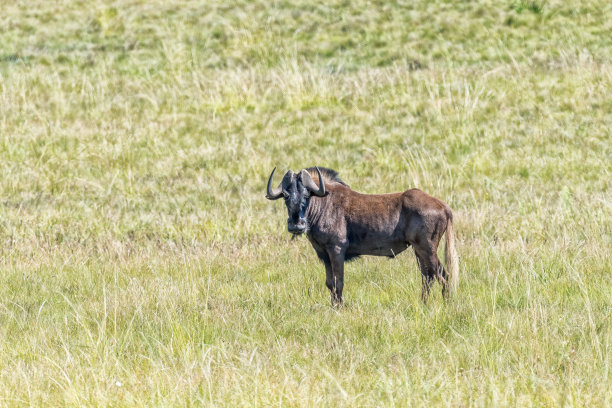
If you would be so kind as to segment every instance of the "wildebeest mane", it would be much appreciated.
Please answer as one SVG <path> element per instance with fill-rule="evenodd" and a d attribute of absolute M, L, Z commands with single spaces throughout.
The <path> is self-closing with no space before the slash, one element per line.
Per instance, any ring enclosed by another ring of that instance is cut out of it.
<path fill-rule="evenodd" d="M 338 175 L 338 174 L 335 170 L 323 167 L 319 167 L 320 172 L 326 182 L 327 181 L 336 182 L 349 187 Z M 317 176 L 316 167 L 310 167 L 306 169 L 312 176 L 314 180 L 317 180 Z"/>

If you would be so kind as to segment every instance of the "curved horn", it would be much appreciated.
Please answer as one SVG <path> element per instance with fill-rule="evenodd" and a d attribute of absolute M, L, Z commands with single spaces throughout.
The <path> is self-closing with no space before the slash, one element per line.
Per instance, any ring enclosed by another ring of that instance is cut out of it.
<path fill-rule="evenodd" d="M 319 180 L 319 187 L 315 184 L 307 170 L 302 170 L 302 182 L 304 186 L 308 190 L 313 194 L 317 196 L 322 197 L 326 195 L 326 191 L 322 175 L 318 167 L 315 167 L 318 174 Z"/>
<path fill-rule="evenodd" d="M 269 178 L 267 185 L 267 191 L 266 198 L 270 200 L 274 200 L 279 199 L 282 195 L 282 188 L 280 185 L 276 190 L 272 190 L 272 188 L 271 188 L 274 172 L 275 174 L 276 167 L 275 167 L 272 172 Z"/>

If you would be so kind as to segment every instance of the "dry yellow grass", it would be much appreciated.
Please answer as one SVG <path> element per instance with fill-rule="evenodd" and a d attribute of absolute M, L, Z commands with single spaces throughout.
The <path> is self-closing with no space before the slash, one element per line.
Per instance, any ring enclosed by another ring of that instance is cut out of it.
<path fill-rule="evenodd" d="M 112 2 L 38 1 L 0 4 L 0 280 L 0 406 L 573 406 L 611 406 L 612 217 L 611 172 L 612 6 L 603 1 L 409 3 L 387 2 L 150 2 L 119 0 Z M 274 166 L 296 170 L 313 165 L 331 167 L 357 191 L 376 193 L 418 187 L 446 201 L 454 210 L 462 276 L 457 300 L 446 306 L 437 292 L 428 307 L 419 303 L 420 279 L 412 253 L 393 259 L 366 258 L 347 265 L 346 307 L 330 309 L 323 269 L 306 240 L 289 240 L 282 204 L 264 200 L 265 179 Z"/>

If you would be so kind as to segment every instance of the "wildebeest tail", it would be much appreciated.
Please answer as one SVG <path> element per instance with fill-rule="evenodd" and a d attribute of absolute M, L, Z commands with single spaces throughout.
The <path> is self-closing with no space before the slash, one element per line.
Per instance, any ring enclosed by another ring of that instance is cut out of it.
<path fill-rule="evenodd" d="M 455 293 L 457 289 L 459 277 L 458 260 L 456 249 L 455 239 L 453 229 L 452 213 L 449 212 L 449 217 L 446 231 L 445 248 L 445 262 L 449 279 L 450 287 L 451 292 Z"/>

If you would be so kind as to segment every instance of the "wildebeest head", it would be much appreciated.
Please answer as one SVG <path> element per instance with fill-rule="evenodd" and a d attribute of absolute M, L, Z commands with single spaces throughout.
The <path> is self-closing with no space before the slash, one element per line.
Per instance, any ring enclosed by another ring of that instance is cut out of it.
<path fill-rule="evenodd" d="M 288 231 L 295 235 L 304 234 L 308 229 L 308 222 L 306 218 L 306 212 L 312 195 L 322 197 L 327 194 L 325 188 L 323 178 L 318 168 L 316 169 L 319 177 L 319 187 L 314 183 L 308 171 L 302 170 L 297 174 L 290 170 L 285 174 L 277 189 L 272 190 L 272 182 L 276 166 L 272 172 L 268 180 L 266 197 L 270 200 L 275 200 L 283 197 L 288 211 Z"/>

